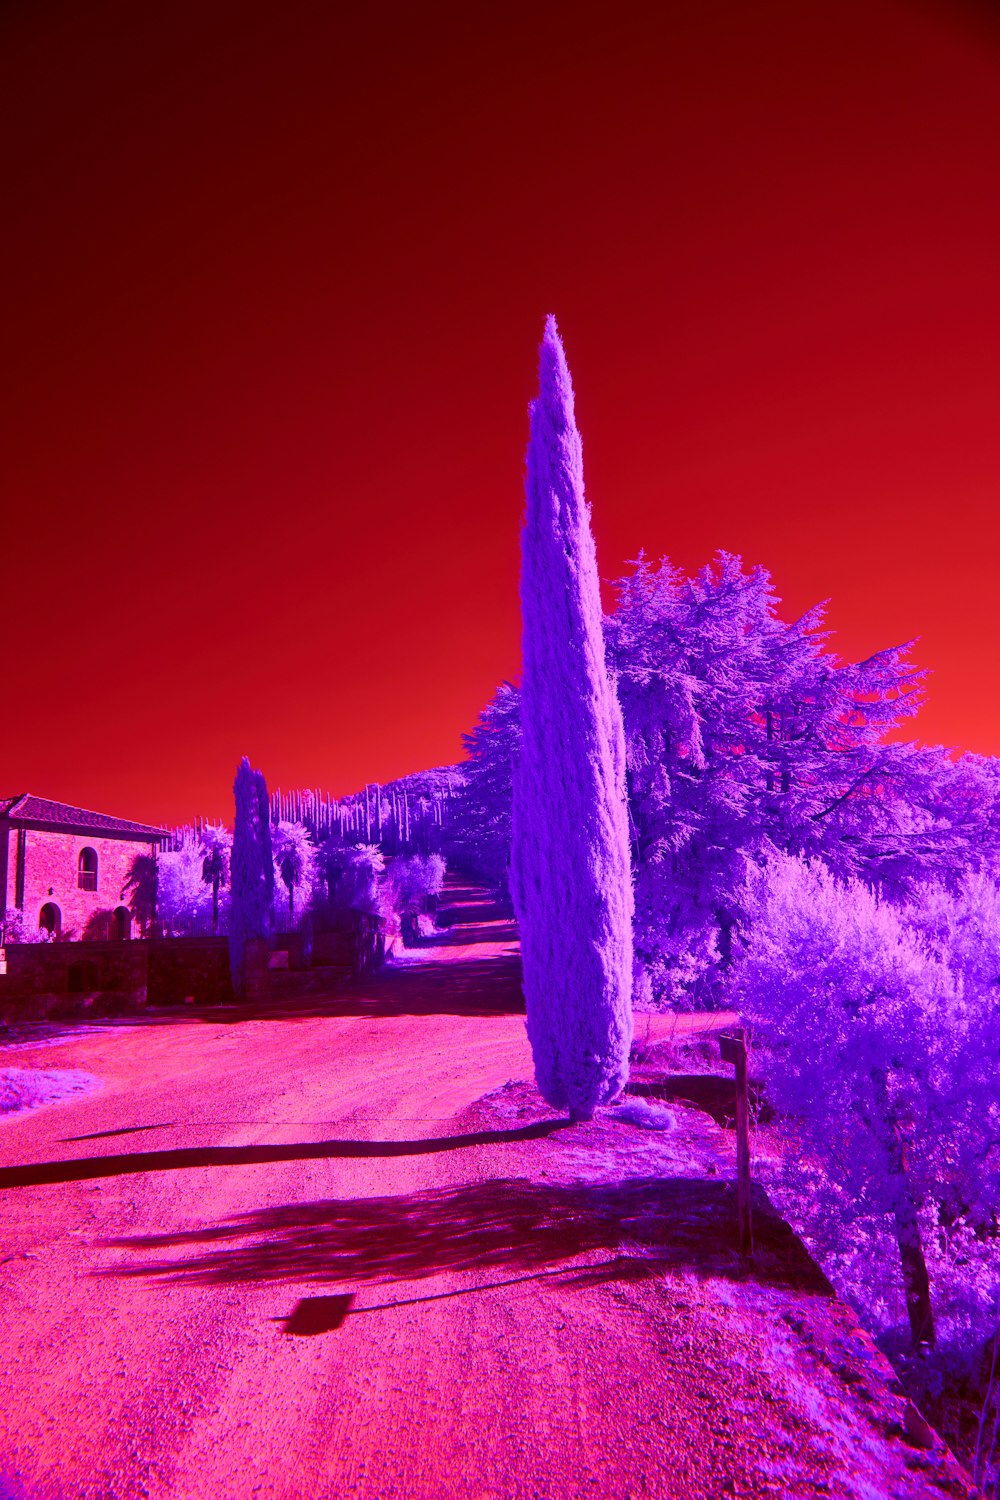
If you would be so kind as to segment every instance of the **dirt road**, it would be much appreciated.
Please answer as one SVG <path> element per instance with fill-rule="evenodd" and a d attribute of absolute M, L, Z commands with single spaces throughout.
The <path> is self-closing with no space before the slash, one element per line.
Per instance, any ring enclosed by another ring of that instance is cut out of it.
<path fill-rule="evenodd" d="M 940 1445 L 921 1450 L 902 1438 L 904 1402 L 886 1386 L 887 1368 L 782 1225 L 762 1225 L 759 1263 L 749 1275 L 733 1250 L 730 1138 L 703 1112 L 678 1106 L 676 1128 L 660 1134 L 604 1116 L 572 1127 L 543 1108 L 531 1089 L 513 932 L 468 910 L 469 923 L 346 995 L 261 1016 L 183 1013 L 101 1025 L 8 1049 L 0 1064 L 83 1069 L 100 1079 L 100 1089 L 0 1123 L 2 1354 L 0 1362 L 0 1497 L 412 1497 L 869 1496 L 968 1493 L 962 1474 Z"/>

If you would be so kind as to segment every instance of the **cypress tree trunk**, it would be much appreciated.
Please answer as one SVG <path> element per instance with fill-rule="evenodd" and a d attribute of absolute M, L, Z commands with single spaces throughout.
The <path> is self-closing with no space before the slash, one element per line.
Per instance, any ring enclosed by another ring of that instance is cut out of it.
<path fill-rule="evenodd" d="M 520 927 L 528 1030 L 539 1091 L 553 1108 L 568 1108 L 573 1118 L 590 1119 L 596 1106 L 618 1095 L 626 1079 L 631 1038 L 632 894 L 625 788 L 624 739 L 621 711 L 606 670 L 596 555 L 583 488 L 582 447 L 575 420 L 572 384 L 554 319 L 549 317 L 540 351 L 539 393 L 531 408 L 521 580 L 523 663 L 521 702 L 522 748 L 513 786 L 512 891 Z"/>

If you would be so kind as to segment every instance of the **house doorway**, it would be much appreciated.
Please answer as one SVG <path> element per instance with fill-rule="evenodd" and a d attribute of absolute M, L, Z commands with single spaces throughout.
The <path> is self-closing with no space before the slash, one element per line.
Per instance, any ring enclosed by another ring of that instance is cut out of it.
<path fill-rule="evenodd" d="M 131 936 L 131 914 L 128 908 L 120 906 L 113 911 L 111 921 L 111 939 L 120 942 L 129 940 Z"/>
<path fill-rule="evenodd" d="M 38 924 L 40 930 L 48 932 L 55 938 L 60 937 L 61 927 L 61 913 L 59 907 L 54 903 L 48 902 L 43 905 L 39 914 Z"/>

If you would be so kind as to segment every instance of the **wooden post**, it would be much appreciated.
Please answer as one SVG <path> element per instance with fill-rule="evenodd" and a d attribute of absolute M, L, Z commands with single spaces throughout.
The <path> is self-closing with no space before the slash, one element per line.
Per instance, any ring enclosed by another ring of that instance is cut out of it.
<path fill-rule="evenodd" d="M 750 1193 L 750 1164 L 746 1029 L 738 1026 L 731 1031 L 719 1033 L 720 1052 L 723 1060 L 735 1066 L 736 1098 L 737 1164 L 737 1209 L 740 1251 L 744 1256 L 753 1257 L 753 1241 Z"/>

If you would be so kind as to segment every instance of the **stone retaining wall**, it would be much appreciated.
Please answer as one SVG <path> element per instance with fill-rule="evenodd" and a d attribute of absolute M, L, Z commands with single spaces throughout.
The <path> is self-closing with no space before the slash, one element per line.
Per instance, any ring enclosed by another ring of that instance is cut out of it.
<path fill-rule="evenodd" d="M 7 974 L 0 974 L 0 1022 L 79 1014 L 110 1012 L 188 1002 L 204 1006 L 234 1002 L 226 937 L 180 937 L 121 942 L 76 941 L 6 945 Z M 334 988 L 353 974 L 368 973 L 382 964 L 388 945 L 383 919 L 363 913 L 348 913 L 337 929 L 308 936 L 301 932 L 281 934 L 247 945 L 247 990 L 249 998 L 315 993 L 328 983 Z"/>

